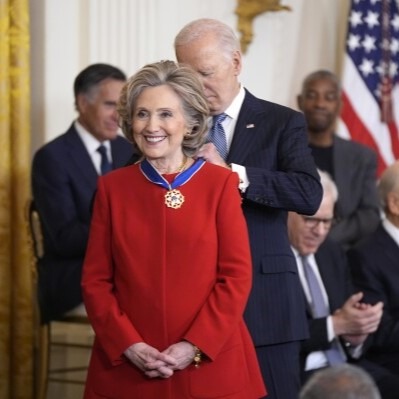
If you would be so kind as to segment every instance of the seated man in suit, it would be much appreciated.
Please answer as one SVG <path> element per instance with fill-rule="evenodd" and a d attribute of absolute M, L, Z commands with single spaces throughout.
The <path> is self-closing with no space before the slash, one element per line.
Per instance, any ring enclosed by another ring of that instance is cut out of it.
<path fill-rule="evenodd" d="M 382 319 L 367 355 L 368 358 L 398 374 L 399 374 L 399 161 L 397 161 L 386 169 L 382 175 L 378 186 L 381 202 L 385 216 L 375 232 L 356 246 L 348 253 L 354 283 L 365 293 L 365 300 L 371 303 L 382 301 L 384 305 L 384 309 Z"/>
<path fill-rule="evenodd" d="M 369 305 L 361 302 L 363 296 L 361 292 L 353 292 L 345 254 L 339 245 L 326 238 L 333 220 L 333 209 L 338 196 L 336 185 L 326 172 L 320 172 L 321 181 L 324 193 L 320 207 L 314 216 L 310 217 L 290 212 L 288 218 L 288 231 L 292 248 L 297 260 L 298 271 L 308 306 L 308 319 L 310 334 L 310 338 L 302 343 L 303 379 L 306 380 L 314 371 L 333 365 L 349 362 L 354 362 L 368 371 L 374 378 L 384 398 L 399 398 L 399 379 L 387 370 L 362 359 L 362 353 L 366 346 L 368 335 L 376 331 L 382 315 L 383 304 L 379 302 L 373 305 Z"/>
<path fill-rule="evenodd" d="M 133 145 L 118 135 L 118 120 L 116 108 L 121 90 L 126 80 L 125 74 L 113 66 L 105 64 L 93 64 L 81 71 L 76 78 L 74 84 L 75 107 L 79 115 L 66 132 L 39 149 L 34 156 L 32 168 L 32 188 L 35 206 L 40 216 L 44 243 L 44 257 L 39 260 L 39 304 L 43 323 L 60 318 L 65 313 L 81 306 L 84 311 L 80 286 L 81 270 L 88 238 L 92 199 L 96 188 L 98 175 L 126 164 L 133 152 Z"/>
<path fill-rule="evenodd" d="M 349 140 L 342 139 L 335 134 L 336 122 L 341 110 L 341 90 L 339 80 L 332 72 L 321 70 L 309 74 L 303 82 L 301 93 L 298 97 L 298 106 L 304 114 L 307 124 L 308 138 L 313 157 L 318 168 L 329 173 L 337 186 L 339 193 L 339 197 L 335 205 L 334 214 L 334 223 L 331 227 L 329 237 L 347 248 L 374 230 L 379 222 L 379 210 L 376 183 L 377 155 L 373 150 L 359 143 Z"/>

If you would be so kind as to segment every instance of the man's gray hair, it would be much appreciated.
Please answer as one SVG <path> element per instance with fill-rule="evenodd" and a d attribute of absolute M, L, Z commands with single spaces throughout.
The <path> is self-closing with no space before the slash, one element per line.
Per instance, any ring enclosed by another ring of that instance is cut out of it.
<path fill-rule="evenodd" d="M 386 210 L 387 204 L 387 198 L 389 193 L 394 192 L 399 193 L 399 160 L 388 167 L 383 173 L 379 182 L 378 186 L 378 190 L 380 198 L 381 205 L 384 210 Z"/>
<path fill-rule="evenodd" d="M 320 182 L 322 186 L 324 195 L 331 195 L 332 198 L 334 203 L 336 203 L 338 199 L 338 195 L 339 196 L 337 187 L 331 176 L 325 171 L 318 169 L 318 171 L 320 178 Z"/>
<path fill-rule="evenodd" d="M 229 57 L 236 51 L 240 51 L 240 44 L 238 39 L 231 27 L 220 21 L 215 19 L 206 18 L 202 18 L 193 21 L 184 26 L 176 36 L 174 43 L 175 49 L 179 46 L 187 45 L 199 38 L 203 37 L 205 35 L 211 33 L 217 39 L 219 48 L 222 53 Z"/>

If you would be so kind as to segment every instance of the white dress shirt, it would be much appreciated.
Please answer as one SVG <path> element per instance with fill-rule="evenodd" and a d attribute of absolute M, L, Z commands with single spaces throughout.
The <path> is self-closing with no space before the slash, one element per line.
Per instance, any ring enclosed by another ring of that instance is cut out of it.
<path fill-rule="evenodd" d="M 90 133 L 76 120 L 74 125 L 76 130 L 84 145 L 89 155 L 98 174 L 101 175 L 101 154 L 97 151 L 98 147 L 102 144 L 106 149 L 108 159 L 112 165 L 111 142 L 108 140 L 101 142 L 99 141 Z"/>
<path fill-rule="evenodd" d="M 224 112 L 227 116 L 222 123 L 226 136 L 227 146 L 229 152 L 232 141 L 235 129 L 240 111 L 244 100 L 245 94 L 244 86 L 240 85 L 239 92 L 230 105 Z M 241 192 L 245 192 L 245 191 L 249 185 L 249 180 L 244 166 L 232 163 L 230 166 L 232 170 L 238 174 L 240 179 L 239 188 Z"/>

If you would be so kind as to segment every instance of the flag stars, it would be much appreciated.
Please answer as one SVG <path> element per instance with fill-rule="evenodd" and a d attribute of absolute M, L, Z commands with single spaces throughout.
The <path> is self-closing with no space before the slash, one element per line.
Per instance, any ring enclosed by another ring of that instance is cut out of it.
<path fill-rule="evenodd" d="M 353 51 L 360 47 L 360 36 L 358 35 L 350 34 L 348 39 L 347 44 L 351 52 L 352 51 Z"/>
<path fill-rule="evenodd" d="M 384 51 L 389 51 L 390 49 L 390 41 L 386 38 L 385 38 L 382 40 L 381 47 Z"/>
<path fill-rule="evenodd" d="M 373 70 L 374 66 L 374 62 L 371 60 L 366 59 L 364 58 L 361 65 L 359 65 L 359 69 L 365 77 L 367 77 L 374 72 Z"/>
<path fill-rule="evenodd" d="M 391 23 L 392 26 L 395 31 L 399 31 L 399 14 L 397 14 L 393 17 L 395 18 L 392 18 Z"/>
<path fill-rule="evenodd" d="M 374 37 L 367 35 L 366 34 L 364 41 L 363 39 L 362 45 L 367 53 L 370 53 L 371 51 L 376 49 L 376 47 L 375 43 L 376 39 Z"/>
<path fill-rule="evenodd" d="M 379 14 L 376 12 L 369 11 L 367 14 L 367 17 L 364 19 L 367 24 L 369 29 L 373 29 L 374 27 L 379 25 L 379 20 L 378 22 Z"/>
<path fill-rule="evenodd" d="M 377 73 L 381 76 L 385 75 L 386 71 L 386 62 L 382 61 L 381 61 L 377 67 L 375 68 Z"/>
<path fill-rule="evenodd" d="M 396 55 L 398 53 L 399 49 L 399 40 L 397 39 L 392 39 L 392 41 L 390 45 L 390 49 L 393 55 Z"/>
<path fill-rule="evenodd" d="M 389 73 L 392 78 L 395 78 L 397 76 L 398 72 L 398 64 L 394 62 L 392 62 L 389 69 L 390 69 Z"/>
<path fill-rule="evenodd" d="M 352 28 L 356 28 L 359 25 L 363 23 L 362 20 L 362 12 L 352 11 L 349 19 L 350 23 L 352 27 Z"/>
<path fill-rule="evenodd" d="M 381 61 L 377 67 L 375 68 L 377 73 L 381 76 L 385 76 L 389 75 L 392 78 L 394 78 L 398 72 L 398 67 L 397 63 L 393 62 L 388 63 L 384 61 Z"/>

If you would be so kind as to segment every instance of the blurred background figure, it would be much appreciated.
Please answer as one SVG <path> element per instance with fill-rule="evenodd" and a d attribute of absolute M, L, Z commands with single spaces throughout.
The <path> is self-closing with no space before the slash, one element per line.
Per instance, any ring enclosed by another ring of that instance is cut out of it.
<path fill-rule="evenodd" d="M 339 81 L 336 75 L 329 71 L 319 70 L 308 75 L 303 81 L 301 94 L 297 95 L 298 105 L 304 114 L 307 124 L 309 142 L 317 167 L 329 173 L 337 185 L 339 196 L 334 209 L 334 222 L 331 227 L 329 237 L 347 248 L 374 230 L 378 224 L 379 218 L 378 196 L 376 188 L 377 156 L 373 150 L 359 143 L 338 137 L 335 132 L 337 120 L 341 109 L 341 89 Z"/>
<path fill-rule="evenodd" d="M 378 389 L 369 374 L 357 366 L 346 364 L 341 365 L 325 369 L 317 372 L 311 377 L 301 390 L 300 399 L 381 399 Z"/>
<path fill-rule="evenodd" d="M 384 302 L 384 309 L 382 319 L 378 329 L 373 338 L 372 344 L 367 353 L 368 358 L 381 365 L 388 368 L 399 377 L 399 161 L 397 161 L 387 168 L 382 175 L 378 186 L 384 218 L 376 230 L 351 250 L 348 254 L 354 282 L 357 287 L 364 292 L 366 301 L 370 303 Z"/>
<path fill-rule="evenodd" d="M 297 261 L 297 265 L 303 289 L 308 305 L 307 310 L 310 334 L 310 339 L 303 341 L 301 361 L 302 365 L 304 382 L 315 372 L 320 369 L 348 362 L 355 363 L 365 369 L 372 375 L 384 398 L 399 398 L 399 378 L 388 370 L 363 358 L 363 354 L 367 349 L 367 341 L 371 334 L 377 330 L 382 314 L 382 301 L 371 305 L 362 302 L 363 293 L 354 291 L 350 278 L 349 270 L 345 253 L 339 245 L 327 237 L 333 218 L 334 204 L 338 195 L 336 185 L 326 172 L 319 171 L 324 192 L 322 202 L 319 209 L 314 216 L 309 217 L 290 212 L 288 218 L 288 232 Z"/>
<path fill-rule="evenodd" d="M 82 304 L 81 286 L 81 271 L 88 238 L 92 199 L 96 188 L 98 176 L 106 173 L 111 170 L 125 165 L 133 153 L 133 145 L 118 135 L 118 120 L 116 107 L 122 87 L 126 79 L 125 75 L 119 68 L 106 64 L 92 64 L 77 74 L 74 84 L 75 107 L 79 115 L 66 132 L 39 149 L 34 156 L 32 167 L 32 187 L 34 203 L 40 215 L 44 242 L 44 256 L 39 261 L 39 304 L 43 323 L 57 319 L 67 312 L 86 313 Z"/>

